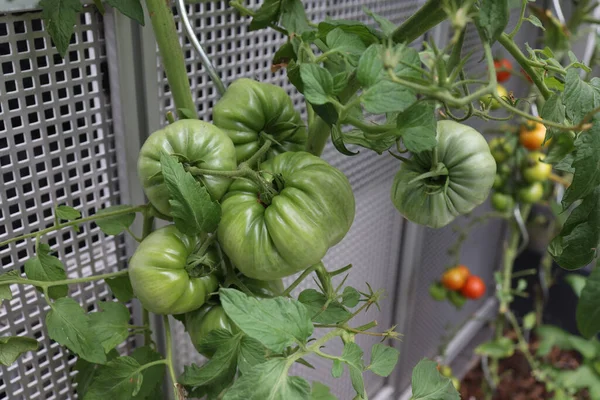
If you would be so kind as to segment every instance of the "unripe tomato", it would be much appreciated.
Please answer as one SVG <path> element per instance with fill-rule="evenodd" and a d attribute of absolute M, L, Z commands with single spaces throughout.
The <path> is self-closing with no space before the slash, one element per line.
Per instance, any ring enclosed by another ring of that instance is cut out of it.
<path fill-rule="evenodd" d="M 543 185 L 539 182 L 535 182 L 527 186 L 520 188 L 517 193 L 519 201 L 528 204 L 534 203 L 539 201 L 543 198 L 544 192 Z"/>
<path fill-rule="evenodd" d="M 497 171 L 502 177 L 506 177 L 512 174 L 512 169 L 509 165 L 503 164 L 498 167 L 498 171 Z"/>
<path fill-rule="evenodd" d="M 508 211 L 514 207 L 514 201 L 511 195 L 497 192 L 492 195 L 491 202 L 494 209 L 501 212 Z"/>
<path fill-rule="evenodd" d="M 494 179 L 493 189 L 497 190 L 501 188 L 504 184 L 504 179 L 501 175 L 497 174 L 496 173 L 495 181 Z"/>
<path fill-rule="evenodd" d="M 444 273 L 441 280 L 443 286 L 450 290 L 460 290 L 465 283 L 466 279 L 463 272 L 462 272 L 456 268 L 451 268 Z"/>
<path fill-rule="evenodd" d="M 451 367 L 447 365 L 438 365 L 438 369 L 441 375 L 445 377 L 449 378 L 453 376 L 453 372 Z"/>
<path fill-rule="evenodd" d="M 451 377 L 452 383 L 456 390 L 460 390 L 460 384 L 459 380 L 455 377 Z"/>
<path fill-rule="evenodd" d="M 523 177 L 527 182 L 531 183 L 538 182 L 542 182 L 546 180 L 549 176 L 552 170 L 552 165 L 545 163 L 542 161 L 545 157 L 544 153 L 536 152 L 531 152 L 527 157 L 522 172 Z"/>
<path fill-rule="evenodd" d="M 546 128 L 543 124 L 535 122 L 530 122 L 530 123 L 522 125 L 519 132 L 519 141 L 522 146 L 530 150 L 536 150 L 540 149 L 544 140 L 546 133 Z"/>
<path fill-rule="evenodd" d="M 465 280 L 470 276 L 470 270 L 466 266 L 461 264 L 454 268 L 463 275 Z"/>
<path fill-rule="evenodd" d="M 504 82 L 508 80 L 510 78 L 512 69 L 512 65 L 508 59 L 498 59 L 494 61 L 494 66 L 497 72 L 496 73 L 496 77 L 498 82 Z M 503 71 L 498 71 L 499 69 L 503 69 Z"/>
<path fill-rule="evenodd" d="M 501 105 L 499 101 L 494 98 L 490 93 L 482 98 L 482 102 L 492 110 L 495 110 L 501 108 Z M 498 93 L 501 98 L 505 98 L 508 97 L 508 93 L 506 89 L 502 85 L 498 84 L 496 89 Z"/>
<path fill-rule="evenodd" d="M 492 139 L 489 143 L 490 151 L 493 157 L 497 163 L 501 163 L 505 161 L 509 158 L 513 151 L 513 146 L 507 141 L 505 137 L 497 137 Z"/>
<path fill-rule="evenodd" d="M 484 295 L 486 288 L 486 286 L 482 279 L 478 276 L 472 275 L 467 280 L 461 290 L 461 294 L 465 297 L 473 300 L 478 299 Z"/>

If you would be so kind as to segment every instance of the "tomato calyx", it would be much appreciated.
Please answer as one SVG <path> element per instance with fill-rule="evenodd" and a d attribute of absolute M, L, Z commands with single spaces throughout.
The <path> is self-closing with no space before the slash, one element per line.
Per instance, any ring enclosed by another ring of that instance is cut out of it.
<path fill-rule="evenodd" d="M 439 162 L 428 172 L 421 174 L 413 179 L 408 183 L 409 185 L 421 180 L 425 180 L 427 186 L 433 189 L 437 189 L 443 187 L 447 183 L 449 173 L 447 167 L 443 163 Z"/>
<path fill-rule="evenodd" d="M 185 269 L 191 278 L 197 278 L 210 275 L 216 271 L 217 267 L 210 263 L 210 258 L 205 254 L 201 255 L 193 254 L 188 257 Z"/>

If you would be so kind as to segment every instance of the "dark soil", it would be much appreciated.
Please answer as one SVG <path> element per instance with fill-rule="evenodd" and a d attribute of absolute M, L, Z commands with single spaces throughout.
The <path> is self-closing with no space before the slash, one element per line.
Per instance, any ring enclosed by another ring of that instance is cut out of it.
<path fill-rule="evenodd" d="M 538 400 L 553 399 L 553 394 L 547 392 L 543 383 L 537 382 L 532 375 L 525 356 L 520 352 L 516 352 L 513 356 L 500 361 L 499 368 L 501 381 L 492 400 Z M 469 371 L 463 379 L 460 386 L 460 392 L 462 400 L 485 400 L 485 388 L 487 384 L 479 362 L 473 369 Z M 555 347 L 546 358 L 547 362 L 560 369 L 575 369 L 581 364 L 581 356 L 575 351 L 563 351 Z M 534 340 L 529 347 L 534 355 L 538 344 Z M 578 394 L 578 399 L 592 399 L 583 392 Z"/>

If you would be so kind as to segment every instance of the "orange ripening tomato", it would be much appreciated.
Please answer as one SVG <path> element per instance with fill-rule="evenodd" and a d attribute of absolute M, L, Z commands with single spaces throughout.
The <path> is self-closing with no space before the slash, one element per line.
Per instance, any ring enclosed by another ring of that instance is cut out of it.
<path fill-rule="evenodd" d="M 543 124 L 536 122 L 530 122 L 530 123 L 522 125 L 519 132 L 519 140 L 521 145 L 526 148 L 530 150 L 537 150 L 541 148 L 545 138 L 546 132 L 546 128 Z"/>
<path fill-rule="evenodd" d="M 461 273 L 464 277 L 465 281 L 470 275 L 470 270 L 466 266 L 461 264 L 461 265 L 456 266 L 454 269 L 455 269 Z"/>
<path fill-rule="evenodd" d="M 478 299 L 483 296 L 486 290 L 486 286 L 482 279 L 478 276 L 472 275 L 466 281 L 464 285 L 461 290 L 461 294 L 465 297 L 473 300 Z"/>
<path fill-rule="evenodd" d="M 505 82 L 510 78 L 512 69 L 512 65 L 508 59 L 502 58 L 504 59 L 498 59 L 494 61 L 494 66 L 497 72 L 496 71 L 497 82 Z"/>
<path fill-rule="evenodd" d="M 450 290 L 460 290 L 464 285 L 467 279 L 463 272 L 462 272 L 456 268 L 451 268 L 444 273 L 441 280 L 443 286 Z"/>

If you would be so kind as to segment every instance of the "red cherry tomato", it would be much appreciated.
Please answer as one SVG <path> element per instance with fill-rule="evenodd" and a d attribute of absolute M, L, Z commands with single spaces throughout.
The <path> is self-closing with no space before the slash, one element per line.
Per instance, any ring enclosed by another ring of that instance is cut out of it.
<path fill-rule="evenodd" d="M 498 59 L 494 61 L 494 66 L 497 72 L 497 82 L 505 82 L 510 78 L 512 69 L 512 65 L 509 60 L 505 59 Z"/>
<path fill-rule="evenodd" d="M 478 299 L 483 296 L 486 290 L 486 286 L 482 279 L 478 276 L 472 275 L 466 281 L 464 285 L 461 290 L 461 294 L 465 297 L 473 300 Z"/>

